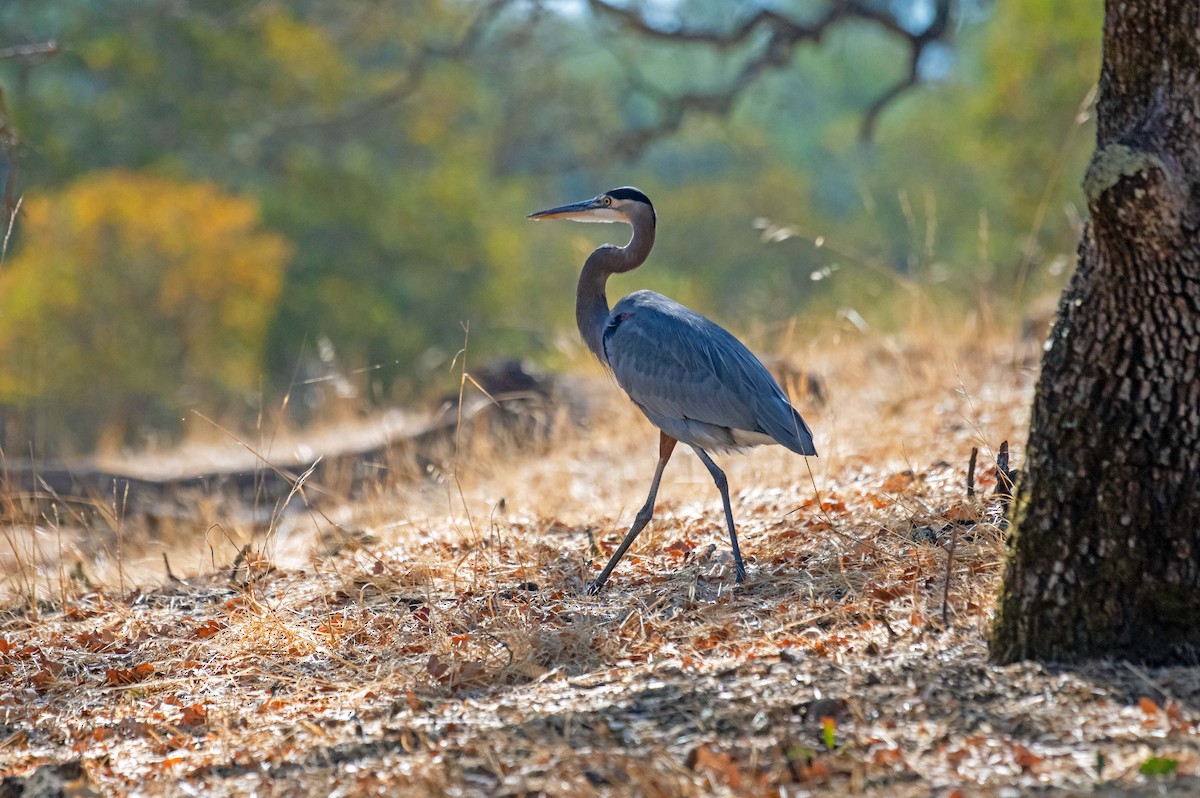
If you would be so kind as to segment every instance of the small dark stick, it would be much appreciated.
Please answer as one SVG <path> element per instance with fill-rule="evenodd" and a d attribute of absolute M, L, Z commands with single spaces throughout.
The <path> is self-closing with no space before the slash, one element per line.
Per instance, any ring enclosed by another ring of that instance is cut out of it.
<path fill-rule="evenodd" d="M 966 486 L 966 491 L 968 499 L 974 498 L 975 494 L 975 473 L 978 451 L 978 447 L 972 447 L 968 468 Z"/>
<path fill-rule="evenodd" d="M 231 567 L 228 579 L 231 583 L 236 580 L 238 570 L 242 564 L 246 562 L 251 549 L 251 544 L 246 544 L 239 552 Z M 249 568 L 247 563 L 248 578 L 249 576 Z"/>
<path fill-rule="evenodd" d="M 172 571 L 169 561 L 167 553 L 163 551 L 163 558 L 167 576 L 170 582 L 178 583 L 182 583 L 182 580 L 177 577 Z"/>
<path fill-rule="evenodd" d="M 997 484 L 993 494 L 1001 497 L 1006 501 L 1011 500 L 1013 496 L 1015 470 L 1009 470 L 1009 449 L 1008 442 L 1004 441 L 1001 445 L 997 457 Z"/>
<path fill-rule="evenodd" d="M 952 568 L 957 540 L 958 523 L 954 523 L 952 527 L 948 550 L 942 612 L 943 625 L 948 627 L 948 606 L 952 575 Z M 972 447 L 968 468 L 966 484 L 967 499 L 973 499 L 975 495 L 975 473 L 978 451 L 978 447 Z"/>

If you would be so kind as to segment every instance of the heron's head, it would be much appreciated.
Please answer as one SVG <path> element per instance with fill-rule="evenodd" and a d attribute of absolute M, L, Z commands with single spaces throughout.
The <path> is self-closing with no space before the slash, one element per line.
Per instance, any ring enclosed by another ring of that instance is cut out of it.
<path fill-rule="evenodd" d="M 591 199 L 544 210 L 530 214 L 527 218 L 536 220 L 549 219 L 564 219 L 582 222 L 622 222 L 633 224 L 639 221 L 648 221 L 652 227 L 656 221 L 654 209 L 648 197 L 638 189 L 627 186 L 610 190 Z"/>

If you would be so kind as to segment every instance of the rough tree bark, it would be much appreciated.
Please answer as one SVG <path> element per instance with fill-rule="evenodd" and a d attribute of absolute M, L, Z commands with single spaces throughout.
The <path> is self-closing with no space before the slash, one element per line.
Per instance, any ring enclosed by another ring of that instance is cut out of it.
<path fill-rule="evenodd" d="M 1107 0 L 1097 125 L 1097 148 L 1083 182 L 1091 217 L 1079 246 L 1077 270 L 1064 294 L 1036 390 L 1024 474 L 1013 509 L 1013 534 L 991 642 L 993 659 L 1003 662 L 1032 658 L 1063 661 L 1109 657 L 1152 663 L 1196 663 L 1200 638 L 1200 0 Z"/>

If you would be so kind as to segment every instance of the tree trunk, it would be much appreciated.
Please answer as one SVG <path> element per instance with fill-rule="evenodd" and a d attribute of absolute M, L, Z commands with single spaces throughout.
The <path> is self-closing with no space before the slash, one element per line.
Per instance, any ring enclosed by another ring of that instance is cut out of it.
<path fill-rule="evenodd" d="M 992 657 L 1001 662 L 1032 658 L 1065 661 L 1108 656 L 1155 664 L 1198 662 L 1200 632 L 1200 0 L 1107 0 L 1095 152 L 1083 183 L 1091 217 L 1079 246 L 1077 270 L 1062 298 L 1036 390 L 1024 473 L 1014 505 L 1008 563 L 992 634 Z"/>

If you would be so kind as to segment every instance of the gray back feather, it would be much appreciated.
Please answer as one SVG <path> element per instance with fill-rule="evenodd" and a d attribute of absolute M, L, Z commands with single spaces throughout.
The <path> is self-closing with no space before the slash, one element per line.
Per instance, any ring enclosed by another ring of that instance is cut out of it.
<path fill-rule="evenodd" d="M 810 430 L 766 368 L 740 341 L 716 324 L 668 298 L 651 291 L 639 291 L 626 296 L 613 309 L 603 337 L 603 352 L 619 385 L 662 431 L 685 443 L 715 449 L 740 448 L 731 431 L 738 430 L 766 435 L 799 454 L 816 455 Z"/>

